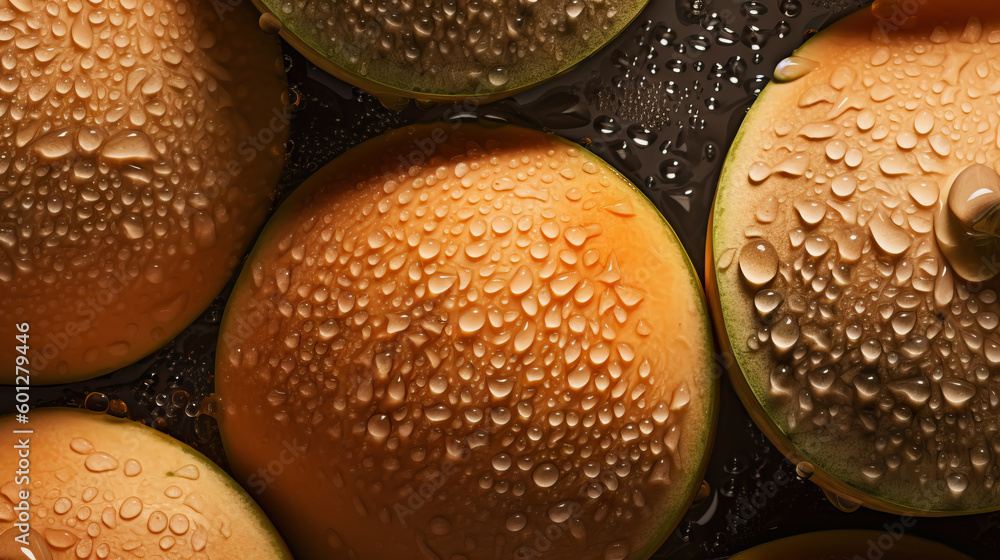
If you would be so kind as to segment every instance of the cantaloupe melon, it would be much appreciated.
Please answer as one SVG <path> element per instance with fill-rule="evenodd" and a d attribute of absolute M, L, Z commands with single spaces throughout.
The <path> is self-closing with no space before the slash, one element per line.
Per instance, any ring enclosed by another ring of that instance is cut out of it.
<path fill-rule="evenodd" d="M 253 0 L 265 15 L 261 20 L 262 28 L 279 31 L 284 39 L 327 72 L 378 95 L 387 104 L 404 97 L 448 102 L 475 96 L 479 102 L 516 93 L 566 71 L 608 43 L 638 15 L 648 0 L 505 0 L 501 2 L 457 2 L 453 0 L 434 0 L 426 2 L 386 2 L 380 5 L 357 2 L 318 0 Z"/>
<path fill-rule="evenodd" d="M 119 558 L 292 560 L 283 541 L 260 509 L 239 485 L 207 458 L 175 439 L 135 422 L 86 411 L 70 409 L 34 409 L 27 424 L 17 423 L 13 414 L 0 419 L 0 438 L 5 450 L 0 459 L 0 559 L 46 560 Z"/>
<path fill-rule="evenodd" d="M 968 556 L 938 543 L 910 534 L 907 528 L 900 521 L 887 525 L 885 531 L 865 530 L 834 530 L 802 534 L 773 541 L 733 555 L 730 560 L 855 560 L 862 558 L 885 560 L 973 560 Z"/>
<path fill-rule="evenodd" d="M 1000 385 L 1000 341 L 995 214 L 1000 156 L 997 137 L 1000 87 L 1000 4 L 993 2 L 882 2 L 848 17 L 813 37 L 782 65 L 749 112 L 726 161 L 715 203 L 709 246 L 709 286 L 721 334 L 727 339 L 740 367 L 732 376 L 754 418 L 791 459 L 812 463 L 817 481 L 849 508 L 861 504 L 887 511 L 937 515 L 1000 510 Z"/>
<path fill-rule="evenodd" d="M 101 0 L 58 2 L 17 0 L 0 4 L 0 318 L 0 383 L 15 383 L 15 324 L 29 323 L 31 384 L 53 384 L 90 378 L 125 365 L 162 346 L 203 311 L 227 281 L 266 217 L 282 165 L 289 116 L 281 99 L 286 86 L 278 41 L 258 30 L 251 5 L 240 6 L 220 19 L 210 1 L 160 0 Z"/>
<path fill-rule="evenodd" d="M 278 210 L 250 256 L 226 310 L 218 349 L 216 387 L 222 406 L 220 429 L 231 465 L 277 523 L 299 560 L 327 558 L 574 558 L 635 559 L 649 556 L 677 523 L 700 484 L 714 424 L 716 379 L 707 313 L 696 274 L 672 229 L 636 188 L 590 152 L 554 136 L 519 128 L 466 122 L 417 126 L 394 131 L 349 151 L 313 176 Z"/>

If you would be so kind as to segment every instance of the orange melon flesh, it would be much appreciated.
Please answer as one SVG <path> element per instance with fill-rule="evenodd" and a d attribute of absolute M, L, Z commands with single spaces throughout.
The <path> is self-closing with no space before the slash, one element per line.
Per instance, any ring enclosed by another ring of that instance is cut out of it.
<path fill-rule="evenodd" d="M 0 59 L 4 60 L 0 96 L 0 260 L 0 339 L 14 340 L 16 323 L 29 322 L 32 384 L 54 384 L 90 378 L 132 362 L 164 344 L 202 312 L 223 287 L 265 218 L 282 165 L 288 121 L 281 99 L 286 86 L 278 41 L 257 29 L 254 9 L 239 5 L 221 20 L 210 2 L 109 0 L 53 3 L 19 0 L 0 5 Z M 15 383 L 14 343 L 0 345 L 0 383 Z"/>
<path fill-rule="evenodd" d="M 857 558 L 878 558 L 882 560 L 971 560 L 970 557 L 938 543 L 905 533 L 907 529 L 897 522 L 885 531 L 859 530 L 840 530 L 809 533 L 777 540 L 734 555 L 730 560 L 767 560 L 778 558 L 785 560 L 853 560 Z"/>
<path fill-rule="evenodd" d="M 70 409 L 37 409 L 31 412 L 29 424 L 17 424 L 13 415 L 0 418 L 0 431 L 5 449 L 12 450 L 0 456 L 3 483 L 0 487 L 0 558 L 29 558 L 21 550 L 27 548 L 37 560 L 93 558 L 147 558 L 178 559 L 238 558 L 253 560 L 291 560 L 287 548 L 263 513 L 238 484 L 204 456 L 180 442 L 141 424 L 86 411 Z M 26 448 L 30 463 L 25 470 L 17 455 Z M 29 515 L 26 548 L 21 517 L 25 512 Z M 34 431 L 26 435 L 12 432 L 26 429 Z"/>
<path fill-rule="evenodd" d="M 251 255 L 225 312 L 217 359 L 216 387 L 223 409 L 219 426 L 231 465 L 278 524 L 298 559 L 329 558 L 572 558 L 596 554 L 615 559 L 647 558 L 676 524 L 699 485 L 714 423 L 715 383 L 709 330 L 698 280 L 674 232 L 638 190 L 591 153 L 553 136 L 518 128 L 453 123 L 402 128 L 357 147 L 318 172 L 278 210 Z"/>
<path fill-rule="evenodd" d="M 884 510 L 939 515 L 1000 509 L 1000 442 L 995 370 L 1000 364 L 998 277 L 976 271 L 996 254 L 990 233 L 973 231 L 976 220 L 989 221 L 972 202 L 994 186 L 999 155 L 996 121 L 1000 47 L 1000 4 L 984 2 L 924 2 L 914 14 L 903 3 L 881 2 L 848 17 L 815 36 L 781 66 L 748 115 L 727 160 L 716 199 L 709 250 L 718 317 L 743 373 L 734 376 L 750 411 L 788 456 L 814 464 L 820 483 L 851 501 Z M 953 239 L 942 227 L 963 217 L 968 230 Z"/>

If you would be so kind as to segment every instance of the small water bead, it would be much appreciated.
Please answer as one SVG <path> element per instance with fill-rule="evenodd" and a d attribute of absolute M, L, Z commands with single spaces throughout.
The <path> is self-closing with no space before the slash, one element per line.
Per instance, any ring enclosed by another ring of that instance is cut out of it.
<path fill-rule="evenodd" d="M 521 531 L 526 525 L 527 521 L 526 516 L 522 513 L 518 513 L 508 517 L 504 525 L 508 531 L 515 532 Z"/>
<path fill-rule="evenodd" d="M 799 56 L 791 56 L 782 60 L 776 67 L 773 76 L 775 81 L 783 83 L 793 81 L 804 76 L 819 66 L 819 63 L 810 59 Z"/>
<path fill-rule="evenodd" d="M 607 546 L 603 552 L 602 559 L 605 560 L 625 560 L 628 556 L 631 550 L 629 544 L 624 541 L 618 541 Z"/>
<path fill-rule="evenodd" d="M 124 474 L 129 477 L 133 477 L 139 475 L 142 471 L 141 463 L 134 459 L 130 459 L 125 462 L 124 470 Z"/>
<path fill-rule="evenodd" d="M 123 519 L 128 520 L 135 518 L 142 512 L 144 505 L 142 501 L 137 497 L 132 497 L 125 499 L 119 509 L 119 514 Z"/>
<path fill-rule="evenodd" d="M 93 444 L 89 441 L 83 438 L 75 438 L 70 441 L 70 448 L 75 452 L 81 454 L 89 454 L 93 452 L 94 448 Z"/>
<path fill-rule="evenodd" d="M 918 181 L 910 183 L 907 187 L 907 193 L 921 206 L 928 208 L 937 204 L 939 199 L 939 189 L 936 183 L 925 181 Z"/>
<path fill-rule="evenodd" d="M 532 474 L 532 478 L 536 485 L 543 488 L 552 487 L 559 479 L 559 470 L 553 463 L 544 463 L 535 468 Z"/>
<path fill-rule="evenodd" d="M 977 446 L 970 451 L 970 460 L 973 466 L 980 468 L 984 467 L 990 463 L 991 458 L 991 454 L 989 450 L 986 446 Z"/>
<path fill-rule="evenodd" d="M 773 290 L 760 290 L 755 296 L 754 300 L 756 309 L 762 314 L 765 315 L 769 314 L 780 306 L 784 299 L 781 293 Z"/>
<path fill-rule="evenodd" d="M 508 71 L 503 66 L 498 66 L 491 69 L 488 74 L 488 79 L 491 85 L 495 87 L 500 87 L 506 84 L 509 79 Z"/>
<path fill-rule="evenodd" d="M 388 416 L 384 414 L 377 414 L 370 418 L 367 424 L 367 430 L 369 434 L 376 438 L 384 438 L 388 436 L 391 430 L 391 422 Z"/>
<path fill-rule="evenodd" d="M 464 333 L 468 334 L 472 334 L 479 331 L 485 324 L 486 320 L 486 314 L 482 309 L 476 308 L 470 308 L 463 312 L 462 313 L 459 318 L 459 326 Z"/>
<path fill-rule="evenodd" d="M 434 422 L 442 422 L 448 420 L 452 415 L 452 410 L 443 404 L 439 404 L 437 405 L 431 406 L 424 409 L 424 415 L 430 420 Z"/>
<path fill-rule="evenodd" d="M 871 220 L 868 224 L 868 226 L 876 243 L 882 250 L 891 255 L 897 255 L 901 254 L 909 248 L 912 243 L 912 239 L 908 233 L 885 218 L 883 214 L 879 211 Z"/>
<path fill-rule="evenodd" d="M 908 132 L 901 132 L 896 135 L 896 143 L 899 148 L 907 150 L 914 148 L 916 146 L 918 138 L 914 133 Z"/>
<path fill-rule="evenodd" d="M 798 322 L 793 316 L 785 316 L 772 326 L 770 337 L 773 345 L 780 351 L 786 351 L 792 348 L 798 340 L 800 335 L 800 331 Z"/>
<path fill-rule="evenodd" d="M 808 254 L 814 257 L 819 257 L 827 253 L 831 247 L 830 242 L 826 237 L 814 235 L 807 237 L 804 245 Z"/>
<path fill-rule="evenodd" d="M 748 175 L 750 180 L 755 183 L 759 183 L 767 179 L 772 174 L 772 170 L 769 166 L 762 162 L 755 162 L 750 166 Z"/>
<path fill-rule="evenodd" d="M 826 204 L 821 201 L 806 199 L 800 199 L 792 203 L 804 223 L 811 225 L 815 225 L 821 222 L 824 218 L 826 214 L 827 208 Z"/>
<path fill-rule="evenodd" d="M 178 477 L 185 478 L 191 480 L 195 480 L 199 479 L 200 475 L 200 470 L 194 465 L 188 464 L 190 465 L 185 465 L 179 468 L 174 471 L 174 475 Z"/>
<path fill-rule="evenodd" d="M 969 482 L 968 477 L 963 473 L 953 473 L 948 475 L 946 480 L 949 490 L 954 493 L 962 493 L 968 488 Z"/>
<path fill-rule="evenodd" d="M 60 515 L 66 514 L 72 507 L 72 503 L 67 497 L 61 497 L 56 500 L 53 506 L 53 511 Z"/>
<path fill-rule="evenodd" d="M 965 381 L 957 379 L 946 379 L 940 385 L 942 394 L 949 403 L 955 406 L 961 406 L 977 395 L 977 391 L 976 387 Z"/>
<path fill-rule="evenodd" d="M 771 281 L 777 273 L 779 262 L 778 254 L 770 242 L 764 239 L 752 239 L 741 250 L 739 258 L 739 267 L 744 278 L 752 285 L 761 286 Z"/>
<path fill-rule="evenodd" d="M 85 463 L 85 467 L 89 470 L 97 473 L 104 472 L 116 469 L 119 464 L 115 458 L 106 453 L 100 452 L 96 452 L 87 456 Z"/>

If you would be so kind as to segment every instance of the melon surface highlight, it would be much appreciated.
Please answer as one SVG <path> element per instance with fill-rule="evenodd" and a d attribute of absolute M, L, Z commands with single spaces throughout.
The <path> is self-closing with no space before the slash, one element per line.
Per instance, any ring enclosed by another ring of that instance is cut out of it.
<path fill-rule="evenodd" d="M 882 560 L 973 560 L 969 557 L 939 543 L 905 533 L 909 529 L 898 522 L 885 531 L 861 530 L 834 530 L 802 534 L 773 541 L 734 555 L 730 560 L 770 560 L 774 559 L 789 560 L 854 560 L 858 558 L 878 558 Z"/>
<path fill-rule="evenodd" d="M 282 540 L 260 509 L 239 485 L 208 459 L 181 442 L 136 422 L 82 410 L 49 408 L 32 410 L 29 424 L 17 424 L 13 415 L 0 418 L 0 432 L 5 451 L 0 457 L 3 480 L 0 489 L 0 558 L 28 558 L 15 538 L 22 534 L 18 519 L 22 491 L 29 491 L 30 515 L 29 549 L 37 560 L 117 558 L 292 560 Z M 19 456 L 14 447 L 22 437 L 29 439 L 29 485 L 15 479 Z M 32 429 L 31 435 L 12 434 L 17 429 Z"/>
<path fill-rule="evenodd" d="M 900 3 L 882 2 L 845 18 L 811 39 L 780 67 L 747 116 L 725 164 L 715 204 L 709 244 L 709 285 L 721 335 L 728 340 L 742 371 L 732 375 L 749 410 L 779 448 L 795 461 L 810 461 L 821 486 L 853 502 L 888 511 L 936 515 L 990 511 L 1000 508 L 1000 344 L 997 270 L 988 271 L 997 258 L 994 218 L 997 184 L 1000 65 L 1000 3 L 975 1 L 920 3 L 915 13 L 903 11 Z"/>
<path fill-rule="evenodd" d="M 266 217 L 283 161 L 288 118 L 281 99 L 286 87 L 278 40 L 259 31 L 251 5 L 237 7 L 220 20 L 210 1 L 122 0 L 50 2 L 19 0 L 0 4 L 0 308 L 0 339 L 14 340 L 16 323 L 29 322 L 33 384 L 55 384 L 91 378 L 132 362 L 163 345 L 200 314 L 224 286 Z M 0 383 L 14 383 L 14 344 L 0 345 Z"/>
<path fill-rule="evenodd" d="M 251 255 L 225 312 L 217 362 L 216 390 L 222 401 L 220 431 L 234 469 L 274 518 L 300 560 L 326 558 L 570 558 L 637 559 L 649 556 L 678 522 L 700 484 L 714 426 L 716 382 L 707 314 L 698 279 L 674 232 L 641 193 L 596 156 L 557 137 L 519 128 L 449 123 L 399 129 L 353 149 L 314 175 L 279 209 Z"/>
<path fill-rule="evenodd" d="M 275 25 L 293 46 L 325 70 L 342 79 L 381 96 L 397 96 L 436 100 L 470 96 L 495 98 L 521 91 L 568 70 L 612 40 L 638 15 L 648 0 L 532 0 L 508 0 L 484 3 L 441 0 L 414 3 L 395 0 L 381 4 L 319 0 L 253 0 L 267 15 L 261 24 L 268 29 Z"/>

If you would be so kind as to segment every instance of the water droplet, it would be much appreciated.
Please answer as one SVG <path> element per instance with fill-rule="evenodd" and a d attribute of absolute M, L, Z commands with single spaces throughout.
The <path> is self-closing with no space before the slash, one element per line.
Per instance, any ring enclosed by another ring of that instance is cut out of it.
<path fill-rule="evenodd" d="M 61 550 L 64 550 L 69 548 L 76 544 L 79 540 L 75 535 L 67 531 L 50 528 L 46 528 L 43 533 L 45 540 L 50 547 Z"/>
<path fill-rule="evenodd" d="M 775 69 L 773 76 L 776 81 L 781 83 L 793 81 L 804 76 L 819 66 L 818 62 L 799 56 L 791 56 L 782 60 Z"/>
<path fill-rule="evenodd" d="M 591 369 L 585 364 L 581 364 L 570 372 L 567 377 L 567 381 L 572 389 L 580 389 L 586 386 L 591 381 Z"/>
<path fill-rule="evenodd" d="M 125 462 L 124 470 L 124 474 L 129 477 L 133 477 L 139 475 L 142 470 L 141 465 L 136 459 L 130 459 Z"/>
<path fill-rule="evenodd" d="M 558 276 L 551 280 L 549 284 L 549 287 L 555 297 L 562 297 L 568 294 L 581 280 L 579 273 L 575 272 L 570 272 Z"/>
<path fill-rule="evenodd" d="M 119 509 L 119 515 L 126 520 L 130 520 L 138 516 L 142 512 L 144 505 L 142 501 L 137 497 L 132 497 L 125 499 Z"/>
<path fill-rule="evenodd" d="M 942 394 L 947 401 L 955 406 L 962 406 L 975 396 L 977 391 L 976 387 L 965 381 L 958 379 L 948 379 L 941 382 L 941 388 Z"/>
<path fill-rule="evenodd" d="M 449 419 L 452 415 L 452 410 L 443 404 L 439 404 L 437 405 L 431 406 L 424 409 L 425 416 L 430 420 L 436 422 L 441 422 Z"/>
<path fill-rule="evenodd" d="M 508 79 L 508 72 L 504 67 L 498 66 L 490 70 L 488 74 L 489 83 L 496 87 L 500 87 L 507 83 Z"/>
<path fill-rule="evenodd" d="M 118 161 L 143 160 L 155 160 L 158 156 L 151 140 L 144 132 L 136 131 L 126 131 L 111 137 L 104 145 L 100 153 L 105 158 Z"/>
<path fill-rule="evenodd" d="M 70 448 L 75 452 L 81 454 L 89 454 L 93 452 L 94 448 L 93 444 L 89 441 L 83 438 L 73 438 L 70 443 Z"/>
<path fill-rule="evenodd" d="M 559 480 L 559 470 L 553 463 L 544 463 L 536 467 L 532 474 L 532 478 L 536 485 L 543 488 L 551 487 Z"/>
<path fill-rule="evenodd" d="M 963 473 L 953 473 L 947 476 L 947 485 L 950 491 L 957 493 L 962 493 L 968 488 L 969 482 L 968 477 Z"/>
<path fill-rule="evenodd" d="M 569 501 L 562 501 L 550 507 L 548 511 L 548 516 L 551 521 L 555 523 L 564 523 L 570 519 L 574 510 L 579 508 L 579 504 Z"/>
<path fill-rule="evenodd" d="M 57 514 L 62 515 L 68 512 L 72 507 L 72 503 L 67 497 L 61 497 L 57 499 L 53 505 L 53 511 Z"/>
<path fill-rule="evenodd" d="M 624 541 L 617 541 L 607 546 L 603 553 L 603 560 L 625 560 L 628 556 L 630 552 L 630 547 L 628 543 Z"/>
<path fill-rule="evenodd" d="M 866 360 L 872 362 L 878 359 L 883 351 L 881 345 L 877 340 L 871 339 L 867 339 L 861 345 L 861 351 Z"/>
<path fill-rule="evenodd" d="M 815 225 L 821 222 L 824 218 L 826 214 L 827 208 L 826 204 L 821 201 L 806 199 L 798 199 L 793 204 L 803 222 L 810 225 Z"/>
<path fill-rule="evenodd" d="M 761 286 L 771 281 L 776 275 L 779 263 L 777 251 L 766 239 L 752 239 L 743 247 L 739 257 L 739 267 L 744 278 L 752 285 Z"/>
<path fill-rule="evenodd" d="M 884 218 L 883 214 L 880 212 L 874 215 L 868 225 L 874 239 L 876 243 L 882 250 L 891 255 L 898 255 L 903 253 L 910 247 L 912 240 L 907 232 Z"/>
<path fill-rule="evenodd" d="M 188 531 L 190 524 L 188 518 L 183 514 L 176 514 L 171 517 L 168 525 L 171 532 L 177 535 L 183 535 Z"/>
<path fill-rule="evenodd" d="M 925 181 L 919 181 L 908 184 L 907 191 L 914 200 L 922 206 L 928 208 L 934 206 L 939 201 L 939 189 L 936 183 Z"/>
<path fill-rule="evenodd" d="M 470 308 L 463 312 L 462 313 L 459 318 L 459 326 L 462 331 L 467 334 L 472 334 L 479 331 L 485 324 L 486 320 L 486 314 L 480 308 Z"/>
<path fill-rule="evenodd" d="M 523 529 L 526 525 L 526 516 L 522 513 L 518 513 L 509 517 L 506 521 L 505 526 L 507 530 L 513 532 L 517 532 Z"/>
<path fill-rule="evenodd" d="M 785 351 L 789 349 L 798 341 L 800 333 L 798 321 L 793 316 L 785 316 L 772 327 L 771 334 L 771 341 L 776 348 L 781 351 Z"/>
<path fill-rule="evenodd" d="M 530 289 L 533 283 L 533 276 L 528 266 L 522 265 L 515 273 L 509 284 L 510 291 L 515 295 L 522 295 Z"/>
<path fill-rule="evenodd" d="M 847 174 L 836 177 L 831 184 L 831 189 L 835 196 L 845 199 L 851 197 L 857 189 L 857 180 L 853 174 Z"/>
<path fill-rule="evenodd" d="M 96 452 L 87 456 L 85 463 L 85 467 L 92 472 L 104 472 L 116 469 L 119 463 L 114 457 L 102 452 Z"/>
<path fill-rule="evenodd" d="M 490 378 L 487 384 L 491 393 L 494 398 L 502 398 L 508 396 L 513 389 L 516 379 L 515 377 L 510 377 L 506 378 Z"/>
<path fill-rule="evenodd" d="M 198 468 L 194 465 L 189 464 L 181 467 L 175 470 L 174 474 L 179 477 L 188 479 L 193 480 L 197 480 L 200 476 L 200 472 Z"/>
<path fill-rule="evenodd" d="M 373 437 L 381 439 L 386 437 L 390 434 L 391 424 L 389 417 L 384 414 L 376 414 L 370 418 L 367 424 L 367 430 Z"/>

